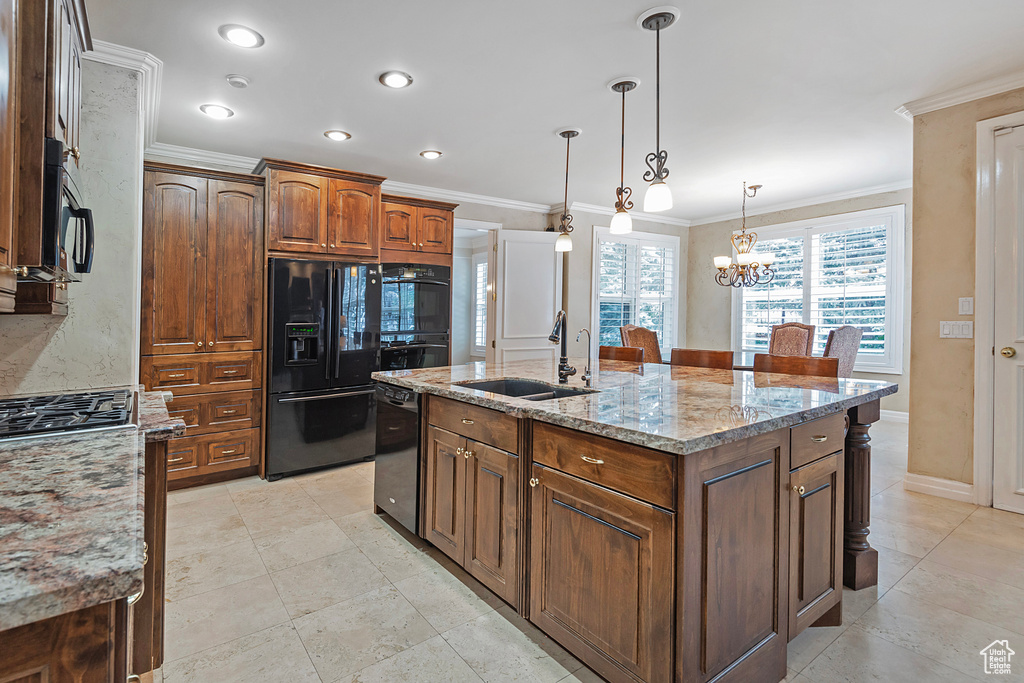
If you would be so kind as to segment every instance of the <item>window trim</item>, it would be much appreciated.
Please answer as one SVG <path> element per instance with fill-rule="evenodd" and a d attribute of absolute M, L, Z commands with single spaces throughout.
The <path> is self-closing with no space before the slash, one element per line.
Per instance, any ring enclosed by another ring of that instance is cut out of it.
<path fill-rule="evenodd" d="M 886 258 L 886 339 L 892 339 L 892 345 L 887 344 L 885 358 L 880 362 L 865 362 L 858 358 L 854 371 L 860 373 L 903 375 L 905 284 L 905 226 L 906 204 L 895 205 L 772 225 L 754 229 L 760 239 L 764 240 L 800 236 L 809 237 L 816 234 L 844 229 L 877 225 L 880 218 L 887 221 L 889 242 Z M 732 330 L 732 349 L 736 352 L 745 351 L 742 347 L 742 288 L 734 288 L 732 294 L 731 326 Z M 805 266 L 804 282 L 810 282 Z M 805 302 L 810 292 L 808 287 L 804 292 Z M 805 304 L 804 312 L 809 314 L 810 308 Z M 805 241 L 805 255 L 808 246 Z"/>
<path fill-rule="evenodd" d="M 474 357 L 486 355 L 487 347 L 486 341 L 488 336 L 487 305 L 488 288 L 490 284 L 491 272 L 491 265 L 488 258 L 488 251 L 473 252 L 470 260 L 471 264 L 472 292 L 472 313 L 471 317 L 472 341 L 470 348 L 470 355 Z M 484 331 L 485 343 L 481 347 L 476 344 L 478 322 L 477 313 L 478 282 L 477 277 L 477 267 L 482 263 L 487 266 L 487 275 L 484 287 L 485 312 L 484 317 Z"/>
<path fill-rule="evenodd" d="M 635 231 L 625 235 L 612 235 L 609 227 L 593 225 L 591 272 L 591 315 L 590 319 L 591 343 L 591 353 L 596 357 L 600 345 L 598 330 L 599 323 L 600 277 L 600 244 L 602 240 L 639 244 L 657 244 L 670 246 L 674 251 L 672 280 L 676 285 L 674 314 L 670 323 L 672 336 L 671 343 L 663 346 L 663 356 L 667 356 L 664 351 L 679 343 L 679 332 L 680 302 L 685 303 L 685 297 L 681 284 L 681 246 L 679 236 L 666 234 Z"/>

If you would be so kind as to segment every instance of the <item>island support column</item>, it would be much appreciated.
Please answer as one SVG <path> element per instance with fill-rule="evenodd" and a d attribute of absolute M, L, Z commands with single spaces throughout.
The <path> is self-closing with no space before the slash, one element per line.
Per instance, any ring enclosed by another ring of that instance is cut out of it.
<path fill-rule="evenodd" d="M 843 582 L 845 586 L 857 590 L 876 585 L 878 574 L 878 554 L 868 541 L 870 518 L 871 477 L 871 452 L 869 430 L 870 425 L 880 419 L 880 405 L 878 400 L 851 408 L 848 412 L 849 426 L 845 442 L 844 542 L 843 563 Z"/>

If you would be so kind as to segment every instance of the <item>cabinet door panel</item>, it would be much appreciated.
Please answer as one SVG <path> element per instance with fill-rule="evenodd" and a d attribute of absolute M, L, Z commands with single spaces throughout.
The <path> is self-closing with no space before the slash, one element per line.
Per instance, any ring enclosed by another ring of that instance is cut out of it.
<path fill-rule="evenodd" d="M 54 66 L 53 98 L 51 103 L 52 136 L 60 139 L 66 147 L 70 147 L 68 117 L 70 111 L 72 46 L 72 35 L 71 14 L 65 0 L 56 0 L 54 9 L 56 24 L 54 31 L 54 52 L 52 57 L 55 61 Z"/>
<path fill-rule="evenodd" d="M 328 252 L 334 254 L 360 256 L 374 256 L 378 254 L 377 234 L 378 208 L 380 204 L 380 186 L 368 183 L 360 183 L 332 178 L 329 185 L 330 189 L 328 220 Z"/>
<path fill-rule="evenodd" d="M 843 452 L 842 451 L 794 471 L 790 476 L 791 491 L 790 504 L 790 640 L 828 611 L 841 602 L 843 526 L 842 522 L 843 498 Z"/>
<path fill-rule="evenodd" d="M 415 208 L 404 204 L 384 203 L 382 206 L 383 218 L 381 247 L 388 249 L 396 249 L 415 250 L 416 245 L 415 224 Z"/>
<path fill-rule="evenodd" d="M 464 455 L 465 440 L 457 435 L 430 426 L 428 431 L 426 487 L 424 508 L 426 515 L 425 528 L 428 540 L 461 565 L 464 561 L 465 517 L 465 485 L 466 467 Z"/>
<path fill-rule="evenodd" d="M 418 215 L 417 227 L 419 250 L 426 252 L 441 253 L 452 253 L 453 221 L 453 212 L 444 210 L 419 207 L 417 211 Z"/>
<path fill-rule="evenodd" d="M 269 175 L 269 213 L 268 217 L 269 231 L 269 246 L 271 250 L 323 253 L 327 251 L 327 222 L 326 218 L 327 198 L 327 179 L 312 175 L 272 169 Z"/>
<path fill-rule="evenodd" d="M 143 274 L 141 326 L 142 330 L 141 351 L 142 355 L 189 353 L 202 349 L 199 344 L 206 340 L 206 297 L 207 181 L 200 178 L 148 171 L 145 175 L 145 202 L 143 224 Z"/>
<path fill-rule="evenodd" d="M 17 127 L 16 86 L 18 79 L 17 65 L 15 0 L 0 0 L 0 298 L 12 294 L 14 277 L 4 266 L 14 266 L 13 247 L 13 238 L 15 207 L 14 187 L 17 164 L 15 145 L 15 131 Z M 0 311 L 11 310 L 12 301 L 6 306 L 0 301 Z"/>
<path fill-rule="evenodd" d="M 534 464 L 532 474 L 537 483 L 531 491 L 532 517 L 531 531 L 530 620 L 610 681 L 671 681 L 674 574 L 674 514 L 540 465 Z"/>
<path fill-rule="evenodd" d="M 250 184 L 210 180 L 208 193 L 207 306 L 207 351 L 246 351 L 260 349 L 262 342 L 262 304 L 263 196 L 262 189 Z"/>
<path fill-rule="evenodd" d="M 519 462 L 518 456 L 469 440 L 466 447 L 473 453 L 467 461 L 466 492 L 466 544 L 465 555 L 467 571 L 506 601 L 515 603 L 518 585 L 517 577 Z"/>

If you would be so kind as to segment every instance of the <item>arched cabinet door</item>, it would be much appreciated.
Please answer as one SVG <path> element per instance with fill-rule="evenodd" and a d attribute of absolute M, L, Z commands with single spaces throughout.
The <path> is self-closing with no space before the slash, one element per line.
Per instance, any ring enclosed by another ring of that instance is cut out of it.
<path fill-rule="evenodd" d="M 160 172 L 147 172 L 144 180 L 143 263 L 141 321 L 141 351 L 142 355 L 191 353 L 201 348 L 198 344 L 206 340 L 207 179 Z"/>
<path fill-rule="evenodd" d="M 419 220 L 418 230 L 419 236 L 419 250 L 424 252 L 439 253 L 452 253 L 453 219 L 453 211 L 421 207 L 418 208 Z"/>
<path fill-rule="evenodd" d="M 383 217 L 381 246 L 386 249 L 392 249 L 415 250 L 416 244 L 415 222 L 416 218 L 416 208 L 408 205 L 386 202 L 382 204 Z"/>
<path fill-rule="evenodd" d="M 357 182 L 335 178 L 331 178 L 329 182 L 328 237 L 327 253 L 354 256 L 374 256 L 378 255 L 377 232 L 378 214 L 380 203 L 380 188 L 378 184 Z"/>
<path fill-rule="evenodd" d="M 275 169 L 271 169 L 268 178 L 268 203 L 269 249 L 273 251 L 286 251 L 310 253 L 325 253 L 327 249 L 327 215 L 328 179 L 313 175 Z"/>

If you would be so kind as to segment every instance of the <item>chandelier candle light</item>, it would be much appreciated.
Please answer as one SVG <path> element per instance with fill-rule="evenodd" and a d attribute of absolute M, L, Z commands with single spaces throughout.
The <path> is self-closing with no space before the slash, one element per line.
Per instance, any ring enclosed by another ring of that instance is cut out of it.
<path fill-rule="evenodd" d="M 748 233 L 745 224 L 745 203 L 747 198 L 753 198 L 762 185 L 747 186 L 744 181 L 743 190 L 741 233 L 732 235 L 731 241 L 736 253 L 736 263 L 728 256 L 714 256 L 714 264 L 718 271 L 714 278 L 719 285 L 737 287 L 748 287 L 771 282 L 775 274 L 771 266 L 774 261 L 774 254 L 768 253 L 759 254 L 753 250 L 758 236 L 753 232 Z"/>
<path fill-rule="evenodd" d="M 620 154 L 620 184 L 616 191 L 615 213 L 608 228 L 612 234 L 627 234 L 632 232 L 632 220 L 628 212 L 634 205 L 630 198 L 632 194 L 632 189 L 624 185 L 624 152 L 625 130 L 625 97 L 626 93 L 636 88 L 639 83 L 638 79 L 632 78 L 617 80 L 609 84 L 609 88 L 614 92 L 622 94 L 622 120 Z"/>
<path fill-rule="evenodd" d="M 557 132 L 558 135 L 566 140 L 566 159 L 565 182 L 565 192 L 563 206 L 559 230 L 559 235 L 555 243 L 555 252 L 567 252 L 572 251 L 573 246 L 570 234 L 574 228 L 572 225 L 573 216 L 569 213 L 568 194 L 569 166 L 569 152 L 571 139 L 580 135 L 581 130 L 577 128 L 567 128 Z"/>
<path fill-rule="evenodd" d="M 644 212 L 661 212 L 673 208 L 672 192 L 665 182 L 669 174 L 666 164 L 668 153 L 660 146 L 660 31 L 672 25 L 679 16 L 679 10 L 674 7 L 665 6 L 651 9 L 640 15 L 637 22 L 642 29 L 656 31 L 656 151 L 648 154 L 645 160 L 649 170 L 644 173 L 643 179 L 650 184 L 644 197 Z"/>

